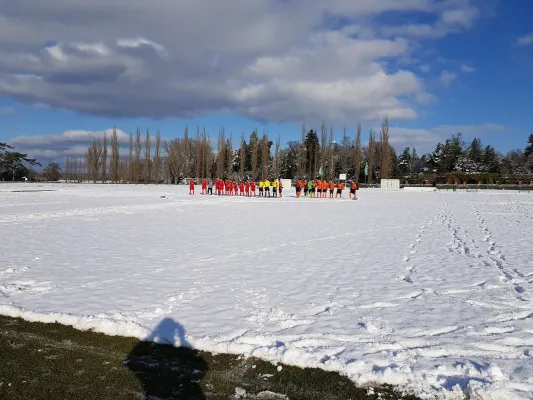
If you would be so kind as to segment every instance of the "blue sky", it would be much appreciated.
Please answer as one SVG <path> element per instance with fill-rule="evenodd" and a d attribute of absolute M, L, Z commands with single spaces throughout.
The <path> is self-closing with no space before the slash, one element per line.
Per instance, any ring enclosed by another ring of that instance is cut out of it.
<path fill-rule="evenodd" d="M 367 132 L 370 127 L 379 128 L 379 117 L 389 114 L 392 140 L 397 150 L 413 144 L 421 151 L 430 151 L 438 141 L 462 131 L 467 139 L 476 136 L 503 152 L 525 145 L 531 130 L 530 106 L 533 83 L 533 28 L 527 18 L 533 14 L 533 1 L 419 0 L 369 2 L 333 0 L 329 2 L 294 0 L 288 2 L 228 0 L 225 8 L 213 0 L 169 2 L 163 0 L 161 8 L 147 7 L 139 0 L 111 5 L 104 0 L 82 1 L 79 8 L 65 8 L 66 0 L 51 0 L 47 2 L 9 0 L 0 12 L 0 141 L 7 141 L 41 159 L 62 159 L 69 155 L 82 156 L 84 145 L 114 126 L 124 133 L 159 129 L 165 138 L 181 136 L 184 128 L 205 127 L 214 138 L 221 127 L 232 133 L 236 142 L 243 131 L 248 136 L 252 129 L 267 130 L 271 136 L 281 135 L 282 142 L 299 139 L 301 123 L 318 129 L 323 118 L 334 129 L 338 140 L 345 125 L 353 136 L 359 121 Z M 141 11 L 146 21 L 137 20 Z"/>

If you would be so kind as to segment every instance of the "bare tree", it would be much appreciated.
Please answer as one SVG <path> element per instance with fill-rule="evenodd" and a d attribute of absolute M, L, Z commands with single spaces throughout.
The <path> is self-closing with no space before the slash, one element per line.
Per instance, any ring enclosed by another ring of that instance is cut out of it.
<path fill-rule="evenodd" d="M 230 133 L 230 137 L 226 140 L 225 153 L 225 154 L 226 176 L 231 177 L 233 174 L 233 158 L 232 137 L 232 133 Z"/>
<path fill-rule="evenodd" d="M 354 177 L 357 182 L 359 181 L 360 171 L 362 158 L 361 149 L 361 132 L 362 134 L 361 124 L 358 124 L 356 137 L 354 149 L 354 171 L 355 169 Z"/>
<path fill-rule="evenodd" d="M 165 166 L 166 172 L 169 182 L 174 184 L 178 184 L 182 178 L 184 170 L 184 158 L 182 157 L 183 151 L 183 142 L 178 139 L 172 139 L 172 140 L 164 142 L 163 146 L 167 154 L 166 159 Z"/>
<path fill-rule="evenodd" d="M 375 134 L 374 133 L 372 129 L 371 128 L 369 138 L 368 153 L 367 157 L 368 167 L 368 183 L 371 184 L 373 183 L 373 170 L 375 166 L 376 150 Z"/>
<path fill-rule="evenodd" d="M 341 141 L 340 163 L 342 173 L 346 173 L 348 169 L 349 165 L 350 149 L 351 143 L 349 135 L 346 127 L 344 127 L 343 132 L 342 143 Z"/>
<path fill-rule="evenodd" d="M 111 147 L 110 170 L 110 176 L 112 183 L 116 183 L 120 180 L 119 171 L 119 162 L 120 158 L 119 153 L 119 146 L 117 133 L 114 127 L 111 139 Z"/>
<path fill-rule="evenodd" d="M 208 177 L 212 177 L 212 173 L 211 168 L 213 160 L 213 154 L 211 146 L 211 142 L 210 138 L 207 133 L 204 126 L 202 133 L 201 141 L 202 145 L 202 166 L 203 164 L 202 172 L 202 176 L 206 178 Z"/>
<path fill-rule="evenodd" d="M 386 179 L 390 178 L 391 160 L 391 148 L 389 142 L 389 126 L 388 117 L 385 117 L 382 122 L 380 134 L 381 148 L 381 178 Z"/>
<path fill-rule="evenodd" d="M 77 171 L 76 173 L 78 182 L 82 182 L 84 178 L 83 175 L 83 174 L 85 170 L 85 166 L 84 162 L 82 158 L 79 158 L 77 161 Z"/>
<path fill-rule="evenodd" d="M 127 159 L 119 158 L 118 168 L 118 172 L 119 182 L 120 182 L 128 175 L 129 167 L 128 161 Z"/>
<path fill-rule="evenodd" d="M 128 168 L 127 179 L 128 183 L 133 183 L 134 179 L 134 169 L 135 171 L 134 162 L 134 154 L 133 156 L 134 146 L 133 136 L 130 132 L 129 143 L 129 151 L 128 164 Z"/>
<path fill-rule="evenodd" d="M 306 131 L 306 127 L 302 123 L 301 132 L 301 138 L 297 154 L 297 173 L 299 179 L 303 178 L 307 174 L 306 169 L 306 150 L 305 145 Z"/>
<path fill-rule="evenodd" d="M 139 183 L 141 176 L 141 166 L 142 168 L 141 159 L 141 134 L 139 129 L 137 129 L 136 134 L 135 143 L 134 166 L 134 171 L 133 180 L 135 184 Z"/>
<path fill-rule="evenodd" d="M 259 159 L 259 143 L 258 138 L 257 131 L 254 130 L 252 137 L 250 141 L 251 151 L 251 158 L 252 178 L 253 180 L 257 179 L 258 157 Z"/>
<path fill-rule="evenodd" d="M 63 176 L 65 180 L 70 181 L 71 177 L 71 171 L 70 173 L 71 166 L 71 162 L 70 157 L 66 157 L 65 163 L 65 167 L 63 171 Z"/>
<path fill-rule="evenodd" d="M 274 163 L 274 171 L 275 177 L 276 179 L 280 177 L 280 150 L 281 144 L 280 137 L 279 134 L 276 138 L 275 146 Z"/>
<path fill-rule="evenodd" d="M 160 180 L 161 172 L 161 157 L 160 153 L 161 147 L 161 137 L 160 132 L 158 129 L 156 132 L 155 144 L 154 165 L 154 175 L 155 183 L 158 184 Z"/>
<path fill-rule="evenodd" d="M 330 180 L 335 178 L 335 153 L 336 147 L 336 143 L 333 138 L 334 138 L 334 131 L 332 127 L 331 127 L 329 131 L 329 135 L 327 148 L 326 155 L 328 162 L 329 167 L 327 176 L 328 176 Z"/>
<path fill-rule="evenodd" d="M 321 127 L 320 148 L 319 156 L 320 160 L 320 167 L 318 168 L 315 167 L 315 171 L 319 171 L 321 168 L 324 175 L 326 165 L 330 163 L 330 157 L 328 157 L 328 151 L 330 148 L 330 143 L 328 143 L 328 129 L 326 125 L 325 121 L 322 121 Z M 330 167 L 333 168 L 333 166 Z"/>
<path fill-rule="evenodd" d="M 239 174 L 240 178 L 243 178 L 245 173 L 246 161 L 246 153 L 247 147 L 245 138 L 244 133 L 242 133 L 241 138 L 241 145 L 239 153 Z"/>
<path fill-rule="evenodd" d="M 192 167 L 192 147 L 191 140 L 189 137 L 189 131 L 186 125 L 181 146 L 181 152 L 183 159 L 184 169 L 184 173 L 188 178 L 195 173 Z"/>
<path fill-rule="evenodd" d="M 101 159 L 101 177 L 102 183 L 105 183 L 107 179 L 106 180 L 107 174 L 107 150 L 108 146 L 107 135 L 108 134 L 104 133 L 103 143 Z"/>
<path fill-rule="evenodd" d="M 203 162 L 204 164 L 203 152 L 204 148 L 202 138 L 202 134 L 199 127 L 197 125 L 195 142 L 196 158 L 195 163 L 196 171 L 195 176 L 198 178 L 205 178 L 205 175 L 203 174 L 204 168 Z"/>
<path fill-rule="evenodd" d="M 226 158 L 225 153 L 225 143 L 226 145 L 225 131 L 223 127 L 219 132 L 218 140 L 217 159 L 216 165 L 217 169 L 216 173 L 218 178 L 223 178 L 224 174 L 225 166 L 225 162 Z"/>
<path fill-rule="evenodd" d="M 145 183 L 149 183 L 151 179 L 151 140 L 149 130 L 146 131 L 145 144 L 144 166 L 144 177 Z"/>
<path fill-rule="evenodd" d="M 264 131 L 261 140 L 261 160 L 262 178 L 265 179 L 268 177 L 268 166 L 270 153 L 269 144 L 269 140 L 268 135 L 266 131 Z"/>
<path fill-rule="evenodd" d="M 96 183 L 98 178 L 102 152 L 102 147 L 99 141 L 95 138 L 93 138 L 93 143 L 90 145 L 86 154 L 86 162 L 88 170 L 88 179 L 93 181 L 93 183 Z"/>

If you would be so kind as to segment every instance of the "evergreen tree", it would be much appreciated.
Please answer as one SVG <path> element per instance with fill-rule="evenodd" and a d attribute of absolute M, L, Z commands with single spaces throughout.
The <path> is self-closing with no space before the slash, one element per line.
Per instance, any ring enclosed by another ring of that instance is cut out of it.
<path fill-rule="evenodd" d="M 533 134 L 531 134 L 528 139 L 528 144 L 525 149 L 524 152 L 524 160 L 525 166 L 528 172 L 533 172 Z"/>
<path fill-rule="evenodd" d="M 297 160 L 297 156 L 301 146 L 299 142 L 295 141 L 291 141 L 287 143 L 287 149 L 283 150 L 281 155 L 280 153 L 281 164 L 280 169 L 281 175 L 288 179 L 292 179 L 296 177 L 298 169 Z"/>
<path fill-rule="evenodd" d="M 446 140 L 443 151 L 442 168 L 443 172 L 451 172 L 456 170 L 456 165 L 459 158 L 463 152 L 463 147 L 462 134 L 460 133 L 457 135 L 452 135 L 451 138 Z"/>
<path fill-rule="evenodd" d="M 526 159 L 531 155 L 533 154 L 533 134 L 530 134 L 528 140 L 528 144 L 525 149 L 524 152 L 524 158 Z"/>
<path fill-rule="evenodd" d="M 398 158 L 398 170 L 399 172 L 404 174 L 412 172 L 411 171 L 411 151 L 409 147 L 406 147 Z"/>
<path fill-rule="evenodd" d="M 33 166 L 36 165 L 42 166 L 34 159 L 28 158 L 27 154 L 13 151 L 14 148 L 6 143 L 0 142 L 0 175 L 9 178 L 13 181 L 20 179 L 28 173 L 28 169 L 25 165 L 25 163 Z"/>
<path fill-rule="evenodd" d="M 431 168 L 432 172 L 439 173 L 444 172 L 445 149 L 445 145 L 441 143 L 437 143 L 435 150 L 429 155 L 428 167 Z"/>
<path fill-rule="evenodd" d="M 305 139 L 306 157 L 306 169 L 310 174 L 309 178 L 313 179 L 317 176 L 318 172 L 318 160 L 320 147 L 317 133 L 312 128 L 307 134 Z"/>
<path fill-rule="evenodd" d="M 481 172 L 485 171 L 485 168 L 483 164 L 483 151 L 481 146 L 481 142 L 478 138 L 474 138 L 470 145 L 466 149 L 457 159 L 455 166 L 455 170 L 468 173 Z"/>
<path fill-rule="evenodd" d="M 487 145 L 483 152 L 483 165 L 485 166 L 485 170 L 490 173 L 500 173 L 500 157 L 496 151 L 491 145 Z"/>

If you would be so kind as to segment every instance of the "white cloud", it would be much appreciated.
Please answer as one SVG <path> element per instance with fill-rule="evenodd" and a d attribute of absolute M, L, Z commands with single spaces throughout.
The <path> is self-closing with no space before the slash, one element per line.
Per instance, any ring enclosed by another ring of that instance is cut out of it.
<path fill-rule="evenodd" d="M 432 39 L 445 37 L 447 35 L 461 32 L 471 27 L 480 13 L 478 9 L 469 5 L 468 1 L 457 0 L 448 2 L 435 2 L 428 8 L 433 10 L 439 16 L 434 23 L 412 23 L 401 25 L 390 25 L 382 27 L 382 32 L 387 36 L 404 36 L 418 38 Z M 448 6 L 450 8 L 442 8 Z"/>
<path fill-rule="evenodd" d="M 453 81 L 457 78 L 457 75 L 447 70 L 443 70 L 445 71 L 442 71 L 440 76 L 439 79 L 442 85 L 446 86 L 450 86 Z"/>
<path fill-rule="evenodd" d="M 449 25 L 453 25 L 465 27 L 470 27 L 475 19 L 479 14 L 479 10 L 474 7 L 465 7 L 461 8 L 449 10 L 445 10 L 442 14 L 442 20 L 445 24 Z"/>
<path fill-rule="evenodd" d="M 471 73 L 475 71 L 475 68 L 469 65 L 465 64 L 461 65 L 461 71 L 468 73 Z"/>
<path fill-rule="evenodd" d="M 422 72 L 426 73 L 430 71 L 430 67 L 427 65 L 422 65 L 419 67 Z"/>
<path fill-rule="evenodd" d="M 529 33 L 525 35 L 518 38 L 517 40 L 517 44 L 523 46 L 532 45 L 533 43 L 533 33 Z"/>
<path fill-rule="evenodd" d="M 416 38 L 440 37 L 467 29 L 475 19 L 476 13 L 467 0 L 384 0 L 380 1 L 314 0 L 273 1 L 269 0 L 202 0 L 160 1 L 156 7 L 142 0 L 78 0 L 74 9 L 67 0 L 4 0 L 0 20 L 0 94 L 28 104 L 43 104 L 70 109 L 84 113 L 109 116 L 188 117 L 211 113 L 231 112 L 263 120 L 301 123 L 323 118 L 340 123 L 363 121 L 385 114 L 398 119 L 413 119 L 420 113 L 421 98 L 430 98 L 422 81 L 415 73 L 398 68 L 399 61 L 411 58 L 418 47 Z M 391 26 L 379 30 L 377 20 L 382 14 L 409 11 L 423 12 L 434 18 L 435 22 L 427 25 Z M 339 17 L 350 22 L 340 29 L 327 25 L 326 20 Z M 43 47 L 43 38 L 52 42 Z"/>
<path fill-rule="evenodd" d="M 435 147 L 437 143 L 444 141 L 452 135 L 456 135 L 461 132 L 466 139 L 475 137 L 482 138 L 485 134 L 503 133 L 507 131 L 507 127 L 497 124 L 488 123 L 479 125 L 444 125 L 426 129 L 422 128 L 412 128 L 390 127 L 391 137 L 391 144 L 399 151 L 406 147 L 415 146 L 419 151 L 424 152 L 432 151 Z M 377 127 L 375 131 L 379 131 L 379 127 Z"/>
<path fill-rule="evenodd" d="M 66 131 L 61 134 L 35 135 L 33 136 L 19 136 L 9 140 L 9 144 L 13 146 L 19 151 L 28 153 L 30 157 L 37 158 L 41 163 L 51 161 L 64 161 L 66 157 L 84 157 L 88 147 L 95 139 L 103 140 L 104 135 L 107 135 L 109 144 L 113 129 L 108 129 L 97 131 L 75 130 Z M 119 129 L 116 129 L 118 141 L 121 146 L 127 146 L 129 142 L 129 135 Z"/>

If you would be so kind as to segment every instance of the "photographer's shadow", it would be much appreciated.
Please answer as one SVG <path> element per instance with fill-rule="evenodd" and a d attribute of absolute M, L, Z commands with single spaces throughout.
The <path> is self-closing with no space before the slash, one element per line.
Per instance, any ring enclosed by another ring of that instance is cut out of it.
<path fill-rule="evenodd" d="M 164 318 L 149 336 L 135 346 L 128 355 L 125 361 L 126 367 L 135 374 L 142 384 L 146 399 L 158 398 L 169 399 L 180 399 L 201 400 L 205 399 L 200 383 L 207 373 L 208 368 L 207 364 L 198 351 L 193 349 L 191 345 L 186 341 L 184 328 L 171 318 Z M 179 339 L 180 347 L 174 347 L 175 340 Z"/>

